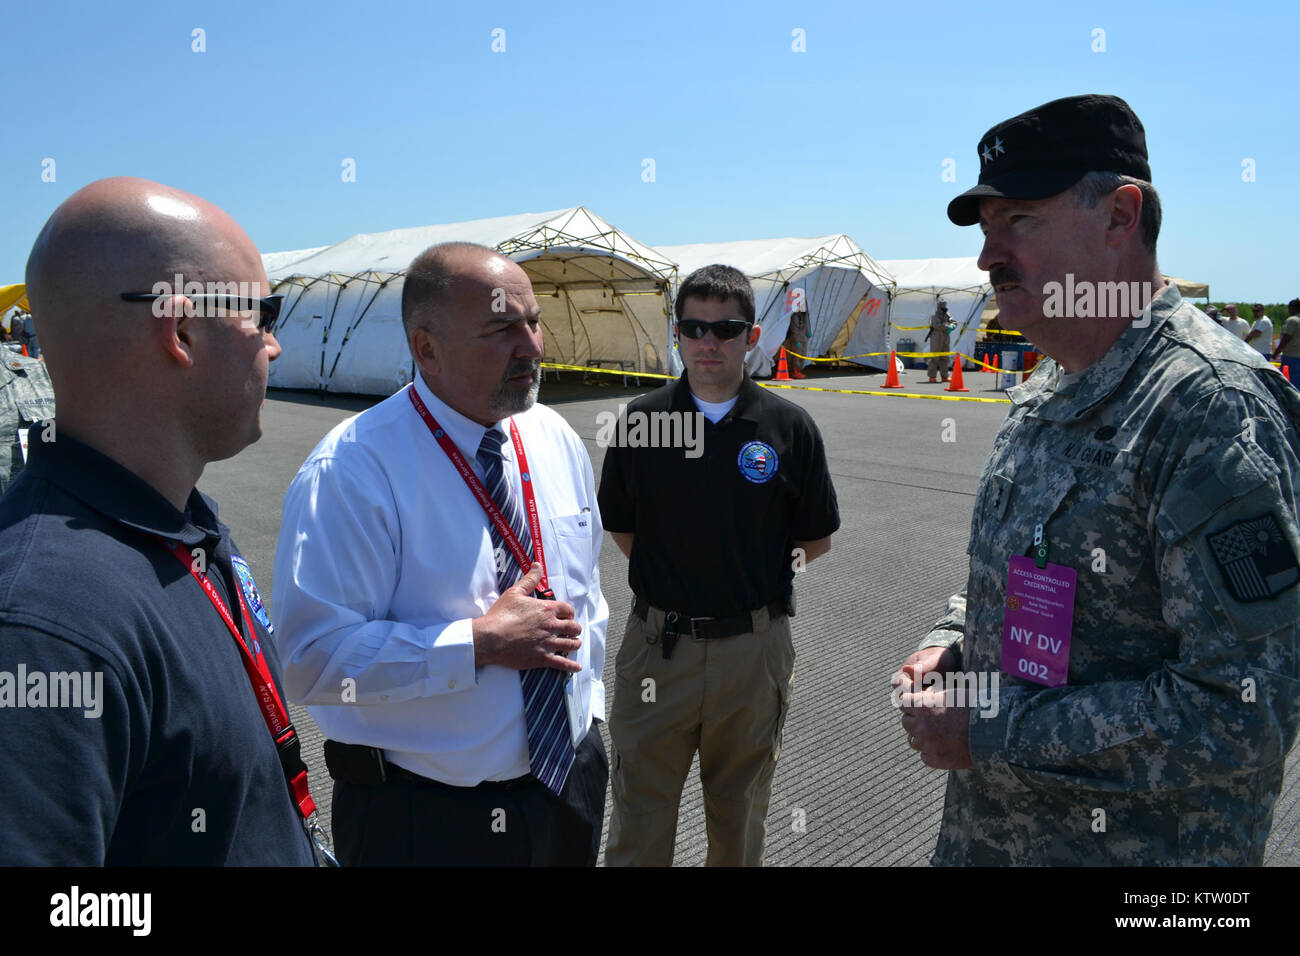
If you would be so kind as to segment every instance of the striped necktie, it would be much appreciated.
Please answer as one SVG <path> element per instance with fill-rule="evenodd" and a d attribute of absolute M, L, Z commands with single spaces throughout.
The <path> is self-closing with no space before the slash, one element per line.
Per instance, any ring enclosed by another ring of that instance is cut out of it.
<path fill-rule="evenodd" d="M 561 792 L 575 756 L 569 731 L 565 698 L 566 673 L 552 668 L 538 668 L 520 672 L 523 693 L 525 721 L 532 773 L 557 795 Z M 501 449 L 506 437 L 497 427 L 486 430 L 476 457 L 483 470 L 485 487 L 524 549 L 531 557 L 534 553 L 529 529 L 514 489 L 505 472 Z M 496 557 L 498 589 L 501 594 L 519 581 L 523 573 L 494 524 L 488 523 Z"/>

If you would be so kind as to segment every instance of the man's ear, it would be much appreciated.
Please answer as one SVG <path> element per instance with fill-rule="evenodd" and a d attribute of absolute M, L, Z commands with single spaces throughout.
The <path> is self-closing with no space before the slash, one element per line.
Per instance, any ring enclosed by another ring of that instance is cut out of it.
<path fill-rule="evenodd" d="M 439 359 L 441 351 L 429 329 L 422 327 L 417 327 L 412 333 L 408 344 L 416 365 L 428 375 L 439 375 L 440 367 Z"/>
<path fill-rule="evenodd" d="M 761 327 L 756 324 L 749 330 L 748 339 L 747 350 L 755 347 L 761 337 L 762 331 Z"/>
<path fill-rule="evenodd" d="M 190 300 L 179 294 L 155 300 L 151 315 L 152 327 L 158 344 L 164 353 L 170 357 L 182 368 L 192 368 L 195 362 L 193 353 L 194 347 L 195 323 L 201 320 L 196 317 Z"/>
<path fill-rule="evenodd" d="M 1107 199 L 1109 219 L 1107 226 L 1107 245 L 1118 246 L 1129 240 L 1138 229 L 1143 200 L 1140 188 L 1132 184 L 1125 184 L 1114 191 Z"/>

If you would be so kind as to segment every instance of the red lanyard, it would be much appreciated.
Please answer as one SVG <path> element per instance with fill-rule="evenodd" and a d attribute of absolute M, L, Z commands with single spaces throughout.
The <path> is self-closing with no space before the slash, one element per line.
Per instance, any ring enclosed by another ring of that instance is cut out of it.
<path fill-rule="evenodd" d="M 462 454 L 425 405 L 413 384 L 408 387 L 408 394 L 414 407 L 469 488 L 508 547 L 525 575 L 531 566 L 531 560 L 504 516 Z M 510 418 L 510 430 L 520 469 L 526 511 L 536 560 L 543 567 L 539 590 L 544 597 L 550 594 L 548 584 L 539 517 L 529 469 L 522 441 L 515 423 Z"/>
<path fill-rule="evenodd" d="M 192 554 L 179 543 L 172 545 L 160 538 L 164 544 L 198 582 L 234 637 L 241 652 L 241 657 L 264 719 L 282 758 L 287 748 L 298 749 L 296 732 L 290 721 L 285 707 L 276 689 L 265 657 L 256 641 L 256 633 L 237 581 L 235 591 L 252 646 L 244 638 L 229 609 L 206 574 L 195 570 Z M 286 776 L 294 801 L 306 821 L 317 809 L 309 792 L 306 769 L 295 770 L 292 777 Z"/>

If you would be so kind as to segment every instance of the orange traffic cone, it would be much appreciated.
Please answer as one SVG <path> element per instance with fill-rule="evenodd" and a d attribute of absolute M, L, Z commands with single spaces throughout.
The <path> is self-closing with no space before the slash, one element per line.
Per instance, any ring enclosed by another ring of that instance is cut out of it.
<path fill-rule="evenodd" d="M 990 360 L 988 363 L 989 366 L 988 371 L 994 374 L 998 374 L 1000 372 L 998 356 L 997 352 L 991 352 L 988 356 Z"/>
<path fill-rule="evenodd" d="M 882 387 L 885 388 L 903 388 L 897 369 L 897 362 L 895 350 L 891 350 L 889 358 L 886 380 Z"/>
<path fill-rule="evenodd" d="M 1289 364 L 1284 362 L 1281 366 L 1282 373 L 1287 381 L 1289 382 L 1291 381 L 1291 377 L 1289 369 Z"/>
<path fill-rule="evenodd" d="M 777 370 L 772 381 L 789 381 L 790 377 L 788 372 L 787 359 L 784 347 L 780 348 Z"/>
<path fill-rule="evenodd" d="M 964 386 L 961 354 L 956 354 L 951 379 L 948 386 L 944 391 L 955 392 L 969 392 L 968 388 Z"/>
<path fill-rule="evenodd" d="M 27 346 L 25 344 L 21 346 L 21 353 L 23 357 L 29 357 Z"/>

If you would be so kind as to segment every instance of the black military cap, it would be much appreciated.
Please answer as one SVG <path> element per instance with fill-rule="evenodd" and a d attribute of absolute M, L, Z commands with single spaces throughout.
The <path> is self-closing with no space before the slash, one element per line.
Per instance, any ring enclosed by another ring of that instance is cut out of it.
<path fill-rule="evenodd" d="M 1126 102 L 1116 96 L 1091 94 L 1054 100 L 993 126 L 980 141 L 977 151 L 980 162 L 978 185 L 949 202 L 948 217 L 959 226 L 977 224 L 981 198 L 1042 199 L 1057 195 L 1072 186 L 1091 170 L 1124 174 L 1149 182 L 1151 178 L 1143 125 Z"/>

